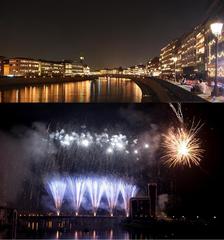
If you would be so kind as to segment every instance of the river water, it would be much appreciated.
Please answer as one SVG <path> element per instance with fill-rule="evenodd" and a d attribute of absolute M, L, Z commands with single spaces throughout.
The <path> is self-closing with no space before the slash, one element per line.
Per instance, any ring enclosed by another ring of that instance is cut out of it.
<path fill-rule="evenodd" d="M 76 221 L 72 220 L 61 220 L 57 219 L 45 220 L 20 220 L 15 231 L 0 231 L 0 239 L 7 239 L 11 238 L 16 239 L 122 239 L 126 240 L 133 239 L 151 239 L 152 235 L 150 233 L 142 231 L 132 231 L 126 229 L 118 223 L 116 219 L 112 220 L 101 218 L 95 220 L 91 218 L 86 221 L 84 220 L 80 220 Z"/>
<path fill-rule="evenodd" d="M 108 103 L 106 102 L 115 103 L 117 102 L 122 103 L 140 103 L 142 100 L 142 92 L 140 88 L 132 81 L 127 79 L 115 78 L 100 78 L 94 81 L 86 81 L 71 83 L 50 84 L 46 84 L 34 86 L 27 86 L 5 89 L 0 91 L 0 103 L 88 103 L 101 102 Z"/>

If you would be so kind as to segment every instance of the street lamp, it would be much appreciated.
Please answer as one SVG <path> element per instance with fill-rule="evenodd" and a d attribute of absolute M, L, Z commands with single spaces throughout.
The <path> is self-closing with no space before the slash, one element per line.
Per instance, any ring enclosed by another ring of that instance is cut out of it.
<path fill-rule="evenodd" d="M 177 81 L 176 70 L 176 65 L 178 58 L 177 57 L 173 57 L 173 59 L 175 66 L 175 83 Z"/>
<path fill-rule="evenodd" d="M 214 97 L 217 97 L 218 93 L 218 45 L 219 37 L 221 36 L 223 27 L 223 23 L 221 21 L 217 21 L 213 23 L 210 26 L 212 34 L 215 36 L 215 46 L 216 44 L 215 49 L 216 47 L 215 52 L 216 57 L 215 60 L 215 82 L 214 91 L 213 93 Z"/>

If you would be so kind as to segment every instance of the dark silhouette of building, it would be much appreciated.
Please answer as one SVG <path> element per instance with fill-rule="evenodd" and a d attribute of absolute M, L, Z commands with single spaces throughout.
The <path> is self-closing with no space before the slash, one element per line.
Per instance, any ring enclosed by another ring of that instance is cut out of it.
<path fill-rule="evenodd" d="M 132 198 L 130 201 L 130 217 L 133 218 L 141 218 L 156 219 L 157 215 L 157 184 L 155 183 L 152 183 L 148 184 L 148 196 L 144 197 L 140 197 Z"/>
<path fill-rule="evenodd" d="M 150 214 L 151 218 L 156 218 L 157 214 L 157 184 L 155 183 L 152 183 L 148 184 L 148 194 L 150 201 Z"/>
<path fill-rule="evenodd" d="M 142 197 L 140 198 L 133 198 L 130 200 L 131 202 L 130 214 L 131 218 L 149 218 L 151 217 L 150 212 L 150 198 L 148 197 Z"/>
<path fill-rule="evenodd" d="M 3 60 L 6 58 L 2 56 L 0 56 L 0 76 L 3 76 L 3 71 L 4 73 L 3 68 Z"/>

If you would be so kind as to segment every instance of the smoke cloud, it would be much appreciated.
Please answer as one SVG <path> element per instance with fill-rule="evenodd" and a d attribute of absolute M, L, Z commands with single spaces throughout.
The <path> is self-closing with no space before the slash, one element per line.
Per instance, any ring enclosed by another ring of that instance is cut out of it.
<path fill-rule="evenodd" d="M 8 205 L 13 206 L 19 194 L 23 194 L 23 185 L 26 179 L 32 179 L 35 177 L 32 173 L 32 167 L 36 162 L 43 161 L 44 157 L 51 151 L 54 152 L 54 147 L 49 148 L 49 144 L 43 140 L 46 133 L 46 125 L 38 123 L 34 123 L 32 128 L 18 127 L 14 128 L 10 133 L 0 132 L 0 186 L 0 205 L 6 206 Z"/>

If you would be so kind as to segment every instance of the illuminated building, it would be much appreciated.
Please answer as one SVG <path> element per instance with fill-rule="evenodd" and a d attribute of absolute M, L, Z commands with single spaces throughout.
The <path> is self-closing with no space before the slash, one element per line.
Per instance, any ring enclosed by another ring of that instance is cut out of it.
<path fill-rule="evenodd" d="M 174 40 L 167 45 L 163 48 L 161 50 L 160 57 L 161 75 L 163 78 L 167 79 L 174 78 L 176 69 L 176 64 L 174 60 L 175 57 L 177 57 L 178 51 L 180 44 L 180 40 L 178 39 L 176 40 Z"/>
<path fill-rule="evenodd" d="M 54 61 L 50 61 L 40 60 L 40 67 L 41 65 L 40 70 L 41 68 L 40 73 L 41 76 L 49 77 L 60 76 L 64 76 L 64 64 L 61 62 Z"/>
<path fill-rule="evenodd" d="M 90 70 L 88 66 L 84 67 L 81 63 L 73 61 L 65 61 L 63 62 L 64 66 L 64 76 L 69 77 L 73 77 L 79 75 L 84 75 L 86 74 L 87 76 L 90 72 Z M 88 71 L 88 74 L 87 73 Z"/>
<path fill-rule="evenodd" d="M 183 74 L 189 74 L 187 75 L 193 74 L 195 73 L 197 65 L 196 62 L 196 33 L 193 31 L 182 38 L 181 45 L 181 53 L 180 51 L 181 57 L 181 66 Z"/>
<path fill-rule="evenodd" d="M 90 67 L 86 64 L 85 59 L 82 55 L 80 58 L 80 64 L 76 64 L 79 65 L 81 68 L 82 66 L 82 74 L 80 75 L 90 75 L 91 71 L 90 72 Z"/>
<path fill-rule="evenodd" d="M 152 59 L 147 63 L 146 69 L 147 75 L 151 76 L 152 77 L 158 77 L 161 73 L 160 68 L 160 64 L 159 57 L 156 57 Z"/>
<path fill-rule="evenodd" d="M 184 35 L 178 40 L 173 41 L 161 50 L 160 58 L 161 72 L 161 77 L 165 79 L 173 77 L 176 72 L 177 77 L 185 76 L 192 79 L 202 79 L 210 81 L 214 79 L 215 75 L 215 60 L 216 46 L 214 37 L 211 32 L 210 25 L 213 19 L 210 19 L 194 28 L 190 33 Z M 219 37 L 218 46 L 218 76 L 219 80 L 224 80 L 224 37 L 223 35 Z M 176 63 L 175 65 L 174 58 L 176 58 Z"/>
<path fill-rule="evenodd" d="M 91 71 L 90 72 L 90 67 L 86 65 L 83 67 L 83 71 L 84 75 L 90 75 Z"/>
<path fill-rule="evenodd" d="M 116 75 L 120 74 L 119 69 L 115 68 L 116 69 L 104 69 L 100 70 L 101 75 Z"/>
<path fill-rule="evenodd" d="M 205 79 L 206 77 L 206 72 L 207 68 L 206 61 L 206 48 L 205 35 L 206 29 L 204 25 L 202 25 L 199 29 L 199 30 L 196 36 L 196 53 L 197 71 L 199 76 L 200 74 L 202 78 Z"/>
<path fill-rule="evenodd" d="M 5 57 L 1 56 L 0 57 L 0 76 L 3 76 L 4 74 L 4 63 L 3 65 Z"/>
<path fill-rule="evenodd" d="M 195 27 L 192 32 L 186 34 L 181 38 L 181 42 L 180 47 L 178 51 L 177 72 L 188 77 L 203 77 L 205 74 L 205 38 L 204 34 L 205 30 L 203 25 L 198 25 L 200 26 Z"/>
<path fill-rule="evenodd" d="M 3 68 L 4 76 L 14 76 L 18 77 L 20 76 L 31 77 L 35 77 L 40 76 L 40 62 L 36 60 L 25 58 L 11 58 L 9 59 L 4 61 L 3 64 Z"/>
<path fill-rule="evenodd" d="M 138 64 L 140 65 L 135 65 L 135 67 L 133 69 L 133 74 L 136 75 L 145 75 L 146 73 L 146 66 L 142 64 Z"/>
<path fill-rule="evenodd" d="M 119 71 L 119 74 L 130 75 L 143 76 L 147 74 L 147 69 L 145 65 L 141 64 L 133 66 L 132 66 L 126 69 L 122 69 L 120 68 L 116 70 Z"/>
<path fill-rule="evenodd" d="M 83 57 L 78 61 L 62 61 L 64 62 L 57 61 L 37 60 L 26 58 L 14 58 L 6 59 L 2 57 L 0 59 L 0 75 L 17 77 L 21 76 L 26 77 L 42 77 L 40 76 L 47 77 L 60 77 L 64 76 L 66 77 L 70 77 L 78 75 L 90 75 L 90 67 L 84 63 L 84 59 Z"/>

